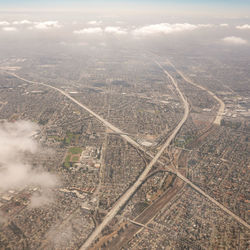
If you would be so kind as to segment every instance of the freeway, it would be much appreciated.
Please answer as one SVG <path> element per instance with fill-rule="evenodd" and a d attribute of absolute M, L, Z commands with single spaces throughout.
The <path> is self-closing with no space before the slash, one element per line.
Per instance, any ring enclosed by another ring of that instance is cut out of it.
<path fill-rule="evenodd" d="M 184 107 L 184 114 L 182 119 L 173 131 L 157 154 L 153 156 L 144 150 L 140 145 L 118 128 L 113 125 L 107 121 L 87 107 L 72 97 L 67 93 L 60 89 L 44 83 L 32 81 L 26 79 L 21 77 L 14 73 L 6 72 L 6 73 L 26 82 L 34 84 L 38 84 L 53 89 L 66 97 L 76 104 L 84 109 L 99 120 L 104 125 L 112 130 L 126 140 L 126 141 L 144 152 L 152 158 L 151 162 L 146 166 L 144 170 L 133 185 L 128 189 L 124 195 L 120 197 L 120 198 L 111 209 L 102 222 L 98 225 L 85 242 L 80 249 L 83 250 L 88 248 L 94 241 L 105 227 L 114 217 L 134 193 L 143 182 L 152 168 L 155 163 L 158 162 L 162 165 L 164 164 L 158 160 L 161 155 L 170 144 L 183 125 L 187 119 L 189 112 L 189 106 L 185 96 L 181 92 L 175 79 L 163 68 L 159 62 L 155 61 L 155 62 L 163 71 L 170 79 L 175 87 L 183 103 Z M 174 170 L 168 166 L 164 166 L 166 169 L 175 174 L 186 183 L 217 206 L 221 208 L 223 211 L 231 216 L 237 221 L 249 229 L 250 229 L 250 225 L 248 224 L 238 216 L 233 213 L 228 209 L 207 194 L 175 169 Z M 211 93 L 216 97 L 212 92 L 206 89 L 201 86 L 197 85 L 199 88 L 208 91 L 211 95 Z M 182 72 L 176 70 L 179 74 Z"/>
<path fill-rule="evenodd" d="M 161 148 L 151 161 L 145 168 L 141 174 L 135 182 L 120 198 L 111 209 L 108 213 L 103 220 L 95 229 L 84 243 L 80 249 L 88 249 L 101 232 L 109 223 L 126 203 L 135 192 L 139 188 L 146 178 L 148 174 L 152 168 L 159 159 L 162 154 L 169 145 L 184 124 L 188 117 L 189 111 L 189 106 L 187 101 L 185 97 L 180 90 L 177 83 L 173 77 L 157 62 L 157 64 L 171 80 L 176 89 L 180 96 L 184 106 L 185 111 L 183 117 Z M 15 74 L 10 74 L 21 80 L 31 83 L 39 84 L 53 89 L 59 92 L 87 111 L 108 127 L 112 130 L 119 134 L 131 144 L 137 147 L 137 148 L 141 148 L 140 145 L 128 136 L 124 134 L 121 130 L 117 128 L 94 112 L 87 107 L 82 104 L 72 97 L 69 94 L 62 90 L 47 84 L 27 80 Z M 168 169 L 172 172 L 173 170 Z"/>
<path fill-rule="evenodd" d="M 48 88 L 50 88 L 60 93 L 82 108 L 93 116 L 98 120 L 105 126 L 111 130 L 116 134 L 120 136 L 136 148 L 140 150 L 146 154 L 151 158 L 154 158 L 154 156 L 148 152 L 138 143 L 131 138 L 128 134 L 116 127 L 112 124 L 90 109 L 86 106 L 81 103 L 64 91 L 51 85 L 40 82 L 37 82 L 26 79 L 14 73 L 9 73 L 11 72 L 3 71 L 6 73 L 17 78 L 17 79 L 30 83 L 35 84 L 42 85 Z M 176 172 L 172 169 L 168 168 L 170 172 L 174 173 Z M 161 162 L 158 162 L 162 165 L 165 165 Z"/>
<path fill-rule="evenodd" d="M 168 59 L 168 62 L 176 71 L 185 81 L 194 86 L 200 89 L 205 91 L 210 95 L 219 103 L 220 107 L 218 111 L 217 110 L 217 115 L 213 123 L 217 125 L 220 125 L 223 114 L 225 109 L 225 105 L 224 102 L 211 91 L 204 87 L 192 81 L 183 74 L 180 70 L 176 69 L 176 68 Z"/>
<path fill-rule="evenodd" d="M 81 250 L 83 250 L 88 249 L 102 231 L 116 215 L 120 210 L 126 203 L 130 198 L 142 184 L 151 170 L 152 168 L 159 159 L 162 154 L 169 145 L 181 128 L 187 119 L 188 117 L 189 111 L 189 107 L 188 103 L 186 99 L 180 90 L 177 83 L 173 77 L 157 62 L 156 61 L 157 64 L 171 80 L 182 100 L 185 109 L 183 117 L 161 148 L 158 152 L 153 158 L 150 163 L 146 166 L 144 170 L 135 182 L 120 198 L 111 209 L 105 217 L 103 221 L 98 225 L 89 237 L 84 243 L 80 249 Z"/>
<path fill-rule="evenodd" d="M 203 196 L 207 198 L 209 200 L 214 204 L 216 205 L 222 210 L 233 218 L 241 224 L 250 230 L 250 225 L 238 216 L 236 215 L 220 203 L 207 194 L 197 186 L 194 184 L 188 179 L 187 178 L 177 171 L 176 170 L 176 175 L 181 179 L 188 184 L 195 190 Z"/>
<path fill-rule="evenodd" d="M 232 217 L 247 228 L 250 229 L 250 225 L 238 216 L 233 213 L 228 209 L 220 203 L 207 194 L 197 186 L 184 176 L 177 170 L 175 172 L 178 177 L 188 184 L 199 193 L 205 197 L 220 208 L 221 209 Z M 219 112 L 223 109 L 223 112 L 225 106 L 224 104 L 215 94 L 203 87 L 194 83 L 186 78 L 182 73 L 183 72 L 178 71 L 172 63 L 170 63 L 183 78 L 185 80 L 201 89 L 205 90 L 206 91 L 216 99 L 221 105 L 220 109 L 214 122 L 214 124 L 220 124 L 221 116 Z M 185 115 L 186 113 L 186 109 L 187 109 L 186 105 L 188 105 L 186 100 L 179 89 L 177 84 L 174 78 L 158 63 L 157 63 L 159 66 L 164 72 L 171 80 L 176 87 L 180 95 L 185 107 Z"/>
<path fill-rule="evenodd" d="M 17 75 L 13 73 L 9 73 L 8 71 L 8 74 L 13 76 L 19 79 L 29 83 L 37 84 L 42 85 L 49 88 L 53 89 L 59 92 L 66 97 L 76 104 L 81 107 L 89 113 L 96 118 L 104 125 L 113 131 L 117 134 L 118 134 L 122 137 L 128 142 L 134 146 L 141 149 L 143 151 L 145 150 L 135 141 L 132 139 L 125 133 L 118 128 L 113 125 L 106 120 L 104 119 L 96 113 L 94 112 L 86 106 L 81 103 L 64 91 L 58 88 L 51 86 L 51 85 L 40 82 L 36 82 L 28 80 Z"/>
<path fill-rule="evenodd" d="M 180 179 L 178 179 L 171 188 L 166 191 L 157 199 L 150 205 L 146 208 L 135 218 L 131 221 L 130 219 L 131 224 L 126 228 L 124 230 L 120 235 L 113 240 L 109 238 L 109 241 L 107 245 L 107 249 L 112 250 L 122 249 L 123 246 L 124 250 L 126 248 L 126 244 L 132 239 L 134 235 L 138 233 L 144 228 L 150 229 L 155 231 L 155 229 L 147 226 L 150 222 L 152 222 L 156 215 L 176 196 L 178 192 L 180 192 L 183 187 L 185 186 L 183 181 Z M 115 230 L 118 231 L 121 227 Z M 96 245 L 92 248 L 95 249 Z M 159 233 L 163 233 L 161 232 L 156 232 Z"/>

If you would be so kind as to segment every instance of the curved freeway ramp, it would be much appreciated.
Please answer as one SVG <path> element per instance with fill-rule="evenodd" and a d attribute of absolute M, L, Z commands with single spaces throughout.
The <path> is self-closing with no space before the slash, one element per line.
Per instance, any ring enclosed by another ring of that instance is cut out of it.
<path fill-rule="evenodd" d="M 158 65 L 171 80 L 176 89 L 179 94 L 182 101 L 185 109 L 183 117 L 172 133 L 164 144 L 155 156 L 151 161 L 145 168 L 144 170 L 136 181 L 115 204 L 109 212 L 105 217 L 103 221 L 98 225 L 89 237 L 85 242 L 80 249 L 81 250 L 85 250 L 89 248 L 94 241 L 102 231 L 111 221 L 136 191 L 142 184 L 146 178 L 148 174 L 154 165 L 158 160 L 167 147 L 168 147 L 187 119 L 189 114 L 189 106 L 187 101 L 185 97 L 180 90 L 177 83 L 173 77 L 165 70 L 163 68 L 158 62 L 156 62 Z"/>
<path fill-rule="evenodd" d="M 220 106 L 218 112 L 217 110 L 217 114 L 213 123 L 217 125 L 220 125 L 223 114 L 225 109 L 225 105 L 224 102 L 211 91 L 204 87 L 194 82 L 185 76 L 180 70 L 176 69 L 176 68 L 168 59 L 168 62 L 176 71 L 185 81 L 194 86 L 200 89 L 205 91 L 210 95 L 218 102 Z"/>
<path fill-rule="evenodd" d="M 102 231 L 111 221 L 146 179 L 148 174 L 154 165 L 157 161 L 162 164 L 162 162 L 158 161 L 161 155 L 170 144 L 183 125 L 186 121 L 188 117 L 189 113 L 189 106 L 185 96 L 181 91 L 175 79 L 162 67 L 160 63 L 156 62 L 156 63 L 163 71 L 169 78 L 172 82 L 178 93 L 183 103 L 184 107 L 184 113 L 183 117 L 172 133 L 168 138 L 162 147 L 155 156 L 150 155 L 152 154 L 147 153 L 152 159 L 150 163 L 146 166 L 144 170 L 132 186 L 120 198 L 111 209 L 104 219 L 94 230 L 83 244 L 80 249 L 83 250 L 88 249 Z M 34 84 L 39 84 L 52 89 L 60 93 L 84 109 L 99 120 L 102 124 L 109 128 L 126 140 L 129 143 L 145 152 L 145 151 L 140 145 L 118 128 L 113 125 L 84 105 L 69 95 L 69 94 L 62 90 L 47 84 L 28 80 L 17 75 L 13 73 L 10 73 L 5 71 L 6 73 L 26 82 Z M 175 174 L 186 183 L 190 185 L 194 189 L 213 203 L 222 209 L 223 211 L 231 216 L 241 224 L 250 230 L 250 225 L 245 222 L 245 221 L 235 214 L 211 197 L 176 170 L 172 169 L 167 166 L 164 166 L 167 170 Z M 194 83 L 185 77 L 180 71 L 176 70 L 186 81 L 195 86 L 206 91 L 211 95 L 218 101 L 221 100 L 216 96 L 210 91 L 201 86 Z M 214 123 L 220 123 L 219 113 L 217 114 L 218 119 L 215 119 Z M 224 110 L 224 106 L 221 104 L 220 110 Z"/>

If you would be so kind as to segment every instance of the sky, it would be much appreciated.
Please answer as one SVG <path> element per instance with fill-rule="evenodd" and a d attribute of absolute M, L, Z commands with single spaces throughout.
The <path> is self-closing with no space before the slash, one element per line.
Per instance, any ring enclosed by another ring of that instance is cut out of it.
<path fill-rule="evenodd" d="M 24 5 L 29 6 L 41 6 L 46 5 L 50 6 L 57 5 L 74 5 L 97 4 L 113 4 L 118 3 L 122 4 L 135 3 L 142 5 L 149 4 L 158 4 L 162 5 L 175 4 L 202 5 L 222 5 L 245 6 L 250 6 L 250 1 L 248 0 L 52 0 L 54 1 L 48 0 L 7 0 L 9 1 L 4 0 L 0 0 L 0 4 L 3 6 L 20 6 Z"/>
<path fill-rule="evenodd" d="M 73 10 L 82 11 L 86 10 L 99 11 L 118 9 L 121 11 L 131 10 L 132 9 L 137 8 L 137 11 L 141 10 L 156 11 L 162 12 L 164 11 L 168 12 L 168 11 L 177 13 L 182 12 L 193 13 L 198 11 L 202 14 L 205 13 L 212 14 L 216 14 L 218 12 L 226 14 L 239 14 L 246 15 L 250 14 L 250 0 L 52 0 L 5 0 L 0 0 L 0 10 L 24 10 L 28 9 L 37 10 Z"/>

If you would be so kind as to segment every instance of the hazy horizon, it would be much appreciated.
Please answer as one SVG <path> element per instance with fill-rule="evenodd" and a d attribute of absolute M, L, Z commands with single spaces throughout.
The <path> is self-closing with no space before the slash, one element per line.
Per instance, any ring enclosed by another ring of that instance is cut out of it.
<path fill-rule="evenodd" d="M 60 1 L 35 1 L 21 0 L 22 1 L 13 0 L 11 1 L 0 1 L 1 8 L 1 12 L 6 11 L 34 11 L 42 12 L 46 11 L 55 12 L 70 12 L 68 11 L 87 13 L 108 13 L 112 14 L 114 10 L 119 12 L 114 13 L 117 15 L 122 14 L 132 15 L 131 14 L 145 14 L 145 13 L 154 15 L 156 13 L 177 15 L 184 16 L 200 16 L 221 17 L 223 16 L 228 18 L 243 17 L 250 17 L 250 2 L 242 0 L 228 0 L 211 1 L 191 0 L 193 1 L 179 0 L 176 1 L 168 0 L 127 1 L 122 0 L 118 1 L 110 0 L 106 1 L 102 0 L 82 1 L 75 0 L 73 1 L 66 0 Z"/>
<path fill-rule="evenodd" d="M 248 209 L 250 129 L 250 1 L 238 0 L 145 0 L 91 0 L 87 1 L 73 0 L 14 0 L 0 1 L 0 235 L 0 249 L 109 249 L 218 249 L 247 249 L 249 228 Z"/>

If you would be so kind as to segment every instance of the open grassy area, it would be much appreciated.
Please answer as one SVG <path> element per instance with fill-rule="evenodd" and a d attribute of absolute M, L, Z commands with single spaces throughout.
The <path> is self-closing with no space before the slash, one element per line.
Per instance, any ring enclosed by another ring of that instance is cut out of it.
<path fill-rule="evenodd" d="M 71 143 L 73 136 L 73 134 L 71 133 L 67 133 L 67 134 L 64 140 L 65 140 L 65 143 L 69 145 Z"/>
<path fill-rule="evenodd" d="M 71 147 L 68 152 L 68 153 L 75 154 L 81 154 L 82 153 L 82 149 L 78 147 Z"/>
<path fill-rule="evenodd" d="M 64 167 L 69 167 L 74 163 L 75 163 L 79 162 L 80 156 L 82 152 L 82 148 L 78 147 L 70 147 L 68 151 L 66 156 L 65 159 L 64 164 L 63 162 Z"/>
<path fill-rule="evenodd" d="M 75 134 L 71 132 L 67 132 L 65 138 L 64 137 L 63 142 L 65 145 L 69 145 L 73 143 L 78 143 L 79 137 L 80 135 L 79 134 Z"/>
<path fill-rule="evenodd" d="M 71 158 L 71 162 L 75 162 L 73 163 L 79 162 L 79 156 L 74 156 Z"/>

